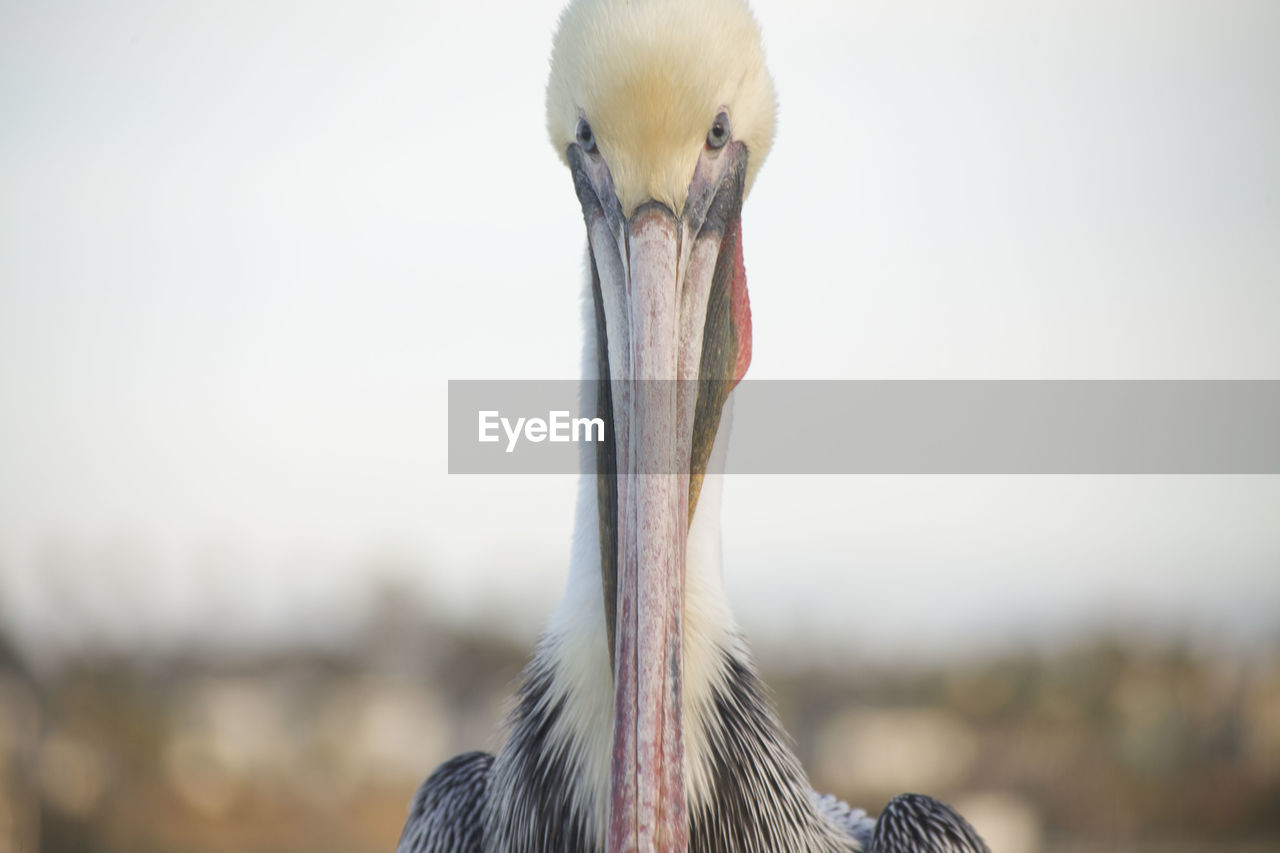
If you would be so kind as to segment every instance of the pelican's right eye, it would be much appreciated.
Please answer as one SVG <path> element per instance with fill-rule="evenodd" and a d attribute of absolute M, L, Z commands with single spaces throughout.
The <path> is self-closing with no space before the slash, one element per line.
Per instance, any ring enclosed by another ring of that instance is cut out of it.
<path fill-rule="evenodd" d="M 580 118 L 576 130 L 576 141 L 586 152 L 591 153 L 596 150 L 596 141 L 589 123 L 584 118 Z"/>

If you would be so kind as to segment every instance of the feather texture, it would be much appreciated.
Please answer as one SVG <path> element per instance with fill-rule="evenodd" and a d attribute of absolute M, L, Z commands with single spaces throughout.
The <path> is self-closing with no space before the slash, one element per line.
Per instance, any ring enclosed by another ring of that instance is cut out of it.
<path fill-rule="evenodd" d="M 991 853 L 972 827 L 949 806 L 923 795 L 905 794 L 891 801 L 877 820 L 835 798 L 813 793 L 751 664 L 726 650 L 721 657 L 722 676 L 712 704 L 695 722 L 708 749 L 691 759 L 706 764 L 699 771 L 712 782 L 704 797 L 690 805 L 690 850 L 696 853 L 766 853 L 866 851 L 870 853 Z M 482 753 L 466 753 L 443 764 L 426 780 L 413 801 L 397 853 L 472 853 L 476 851 L 514 851 L 532 853 L 603 850 L 605 823 L 596 804 L 606 792 L 590 790 L 589 776 L 577 772 L 584 753 L 565 724 L 572 696 L 556 694 L 554 646 L 545 644 L 527 671 L 518 703 L 511 717 L 509 738 L 497 757 Z"/>
<path fill-rule="evenodd" d="M 589 121 L 611 173 L 622 210 L 627 217 L 642 202 L 653 198 L 680 213 L 704 139 L 719 110 L 728 109 L 733 135 L 753 152 L 746 177 L 748 191 L 773 142 L 776 111 L 773 83 L 766 67 L 758 26 L 744 0 L 633 0 L 573 0 L 562 14 L 554 44 L 547 93 L 547 127 L 555 152 L 564 159 L 581 117 Z"/>

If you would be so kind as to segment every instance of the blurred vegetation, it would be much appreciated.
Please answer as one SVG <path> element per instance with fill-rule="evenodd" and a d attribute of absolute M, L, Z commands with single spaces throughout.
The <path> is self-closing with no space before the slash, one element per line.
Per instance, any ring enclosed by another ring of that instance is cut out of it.
<path fill-rule="evenodd" d="M 140 853 L 224 851 L 288 853 L 393 850 L 411 793 L 435 763 L 461 750 L 498 746 L 501 719 L 528 649 L 511 641 L 450 628 L 407 595 L 388 590 L 343 655 L 303 648 L 244 655 L 82 653 L 36 673 L 0 635 L 0 853 Z M 923 790 L 949 800 L 972 818 L 1000 853 L 1064 853 L 1070 851 L 1280 851 L 1280 649 L 1248 657 L 1100 638 L 1053 654 L 1025 652 L 943 668 L 861 666 L 855 670 L 775 668 L 764 673 L 816 787 L 873 811 L 901 790 Z"/>

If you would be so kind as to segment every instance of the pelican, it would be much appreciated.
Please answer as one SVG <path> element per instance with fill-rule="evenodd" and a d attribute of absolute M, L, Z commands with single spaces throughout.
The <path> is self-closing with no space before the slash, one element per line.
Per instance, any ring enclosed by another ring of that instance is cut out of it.
<path fill-rule="evenodd" d="M 730 389 L 745 373 L 751 354 L 751 323 L 742 253 L 741 205 L 772 145 L 776 107 L 757 24 L 743 0 L 572 0 L 558 23 L 547 90 L 547 126 L 553 146 L 570 171 L 587 230 L 583 404 L 612 424 L 609 440 L 585 452 L 567 588 L 523 676 L 504 743 L 495 755 L 473 751 L 445 762 L 426 779 L 413 800 L 397 851 L 762 851 L 985 852 L 988 848 L 964 819 L 937 800 L 909 793 L 892 800 L 878 819 L 812 790 L 768 699 L 722 588 L 719 521 L 722 478 L 714 475 L 727 443 Z"/>

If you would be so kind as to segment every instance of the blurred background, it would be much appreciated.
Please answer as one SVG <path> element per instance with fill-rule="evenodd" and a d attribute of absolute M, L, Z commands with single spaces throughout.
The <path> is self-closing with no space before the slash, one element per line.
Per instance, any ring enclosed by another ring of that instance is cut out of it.
<path fill-rule="evenodd" d="M 449 477 L 445 469 L 448 378 L 570 378 L 578 374 L 583 232 L 569 177 L 544 136 L 542 91 L 559 0 L 490 6 L 428 2 L 0 3 L 0 851 L 344 851 L 392 849 L 414 787 L 437 762 L 463 749 L 494 748 L 514 680 L 564 582 L 575 483 L 569 477 Z M 754 311 L 753 378 L 1280 379 L 1280 6 L 1263 0 L 779 2 L 755 2 L 780 99 L 779 137 L 744 211 L 744 245 Z M 725 577 L 731 598 L 815 784 L 874 811 L 900 790 L 926 790 L 959 805 L 1001 853 L 1276 850 L 1280 844 L 1280 477 L 733 477 L 724 490 Z"/>

